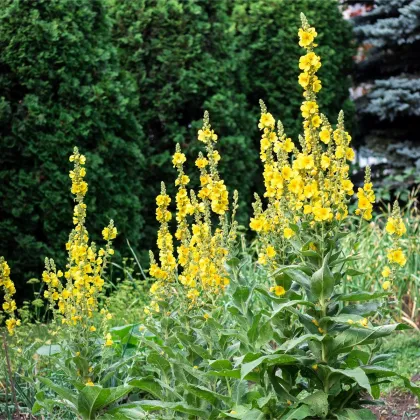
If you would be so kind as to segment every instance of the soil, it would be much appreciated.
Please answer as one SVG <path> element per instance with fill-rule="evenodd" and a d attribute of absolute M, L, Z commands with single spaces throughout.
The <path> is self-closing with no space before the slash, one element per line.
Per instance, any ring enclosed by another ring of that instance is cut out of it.
<path fill-rule="evenodd" d="M 383 398 L 385 405 L 373 407 L 369 407 L 375 414 L 378 420 L 420 420 L 420 406 L 418 403 L 417 399 L 414 395 L 398 390 L 393 390 Z"/>

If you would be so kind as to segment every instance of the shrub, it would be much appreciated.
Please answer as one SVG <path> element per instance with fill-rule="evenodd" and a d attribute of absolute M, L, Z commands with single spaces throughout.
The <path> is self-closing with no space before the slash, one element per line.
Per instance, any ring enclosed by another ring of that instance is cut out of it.
<path fill-rule="evenodd" d="M 121 70 L 115 48 L 110 39 L 111 26 L 102 1 L 42 0 L 37 2 L 2 0 L 0 4 L 0 94 L 0 145 L 2 152 L 0 159 L 1 199 L 0 219 L 1 253 L 13 265 L 17 288 L 22 292 L 25 278 L 33 277 L 40 272 L 43 262 L 41 255 L 50 255 L 63 262 L 62 245 L 66 240 L 66 232 L 70 227 L 70 196 L 63 187 L 67 181 L 63 165 L 69 152 L 75 144 L 83 147 L 94 169 L 89 180 L 92 200 L 88 204 L 99 216 L 88 222 L 97 232 L 109 217 L 114 217 L 118 213 L 121 234 L 135 244 L 139 240 L 142 224 L 140 198 L 142 190 L 140 173 L 144 165 L 141 145 L 143 134 L 132 113 L 139 104 L 133 81 L 128 73 Z"/>

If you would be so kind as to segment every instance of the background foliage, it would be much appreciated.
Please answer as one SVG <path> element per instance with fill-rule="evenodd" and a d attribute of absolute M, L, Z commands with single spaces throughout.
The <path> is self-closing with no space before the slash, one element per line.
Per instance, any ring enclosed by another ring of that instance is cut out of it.
<path fill-rule="evenodd" d="M 271 110 L 283 120 L 288 136 L 296 136 L 301 123 L 298 110 L 301 97 L 296 80 L 296 68 L 299 52 L 296 42 L 299 12 L 304 10 L 320 33 L 320 53 L 324 58 L 320 76 L 324 82 L 322 106 L 328 116 L 334 117 L 343 106 L 349 121 L 351 113 L 346 77 L 351 67 L 351 29 L 343 19 L 335 0 L 325 0 L 314 8 L 309 0 L 288 1 L 250 0 L 237 1 L 125 0 L 120 1 L 58 0 L 36 2 L 12 0 L 0 0 L 0 148 L 1 209 L 0 214 L 0 253 L 9 261 L 18 285 L 41 271 L 44 254 L 59 259 L 69 218 L 69 185 L 64 157 L 77 144 L 90 161 L 88 210 L 101 215 L 91 222 L 90 231 L 98 234 L 108 217 L 114 217 L 120 232 L 118 249 L 127 239 L 142 256 L 155 243 L 154 198 L 158 192 L 156 179 L 162 179 L 171 185 L 174 173 L 169 157 L 178 141 L 189 158 L 196 155 L 196 132 L 204 109 L 208 109 L 216 132 L 221 136 L 221 172 L 229 188 L 239 190 L 241 203 L 251 203 L 251 191 L 260 189 L 256 118 L 259 98 L 267 99 Z M 239 219 L 244 222 L 250 209 L 243 206 Z"/>
<path fill-rule="evenodd" d="M 420 64 L 420 0 L 376 0 L 367 2 L 361 2 L 373 7 L 368 12 L 354 18 L 354 30 L 357 40 L 361 44 L 354 79 L 360 90 L 356 101 L 359 133 L 357 140 L 368 148 L 368 155 L 373 155 L 379 158 L 374 172 L 378 173 L 378 186 L 380 181 L 385 190 L 395 190 L 402 191 L 419 184 L 420 154 L 420 146 L 417 127 L 420 114 L 419 74 Z M 407 199 L 407 192 L 403 192 L 403 199 Z M 387 199 L 387 195 L 381 194 Z"/>
<path fill-rule="evenodd" d="M 134 117 L 134 111 L 138 106 L 138 95 L 131 75 L 122 69 L 110 35 L 111 24 L 102 0 L 42 0 L 37 2 L 1 0 L 0 5 L 0 143 L 0 177 L 1 181 L 0 198 L 0 254 L 7 256 L 21 284 L 24 276 L 39 275 L 45 256 L 64 257 L 63 247 L 70 229 L 71 212 L 67 157 L 75 144 L 86 153 L 91 169 L 88 179 L 91 199 L 87 202 L 89 211 L 97 214 L 91 231 L 99 234 L 110 218 L 118 216 L 118 228 L 133 242 L 139 242 L 142 225 L 141 209 L 142 175 L 144 166 L 142 129 Z"/>

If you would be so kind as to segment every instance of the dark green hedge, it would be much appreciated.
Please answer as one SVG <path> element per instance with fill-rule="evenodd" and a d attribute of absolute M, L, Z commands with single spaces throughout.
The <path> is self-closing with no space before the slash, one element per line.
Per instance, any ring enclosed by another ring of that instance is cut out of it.
<path fill-rule="evenodd" d="M 299 49 L 297 39 L 300 12 L 304 11 L 317 27 L 323 64 L 319 73 L 323 80 L 321 102 L 327 115 L 334 118 L 341 107 L 348 108 L 348 83 L 346 78 L 351 62 L 351 31 L 342 18 L 335 0 L 216 0 L 0 0 L 0 255 L 6 255 L 18 280 L 40 272 L 44 255 L 64 255 L 63 248 L 71 223 L 71 198 L 69 192 L 67 157 L 75 144 L 90 158 L 87 166 L 90 189 L 87 200 L 91 232 L 99 233 L 108 217 L 114 217 L 120 232 L 118 247 L 128 238 L 138 251 L 145 251 L 155 243 L 154 198 L 159 191 L 160 179 L 172 184 L 174 173 L 170 159 L 177 142 L 181 143 L 190 159 L 190 170 L 199 146 L 195 140 L 204 110 L 208 108 L 214 129 L 219 134 L 222 157 L 221 172 L 228 186 L 239 190 L 242 206 L 241 219 L 246 220 L 254 190 L 260 186 L 259 139 L 257 124 L 259 116 L 258 98 L 265 99 L 273 114 L 282 119 L 289 135 L 296 136 L 300 129 L 299 111 L 301 91 L 297 83 Z"/>
<path fill-rule="evenodd" d="M 45 256 L 64 257 L 65 246 L 72 224 L 72 206 L 68 173 L 71 166 L 68 159 L 75 144 L 86 154 L 88 161 L 88 223 L 92 233 L 100 235 L 101 227 L 107 224 L 109 216 L 115 218 L 120 231 L 135 244 L 140 240 L 143 220 L 141 214 L 142 175 L 145 165 L 142 149 L 144 137 L 135 115 L 139 105 L 136 85 L 129 73 L 121 69 L 116 49 L 111 40 L 111 24 L 102 0 L 24 0 L 20 1 L 0 0 L 0 204 L 0 254 L 9 260 L 13 276 L 22 287 L 24 277 L 39 276 Z"/>

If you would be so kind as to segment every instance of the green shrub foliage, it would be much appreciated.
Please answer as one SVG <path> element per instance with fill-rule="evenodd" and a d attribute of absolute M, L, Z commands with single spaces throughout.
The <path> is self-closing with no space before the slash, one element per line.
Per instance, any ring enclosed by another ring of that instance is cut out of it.
<path fill-rule="evenodd" d="M 89 210 L 98 215 L 93 222 L 92 231 L 100 232 L 110 217 L 118 218 L 118 229 L 133 242 L 139 242 L 142 224 L 141 211 L 141 179 L 144 163 L 141 147 L 143 140 L 141 128 L 134 118 L 133 110 L 138 107 L 138 98 L 134 83 L 128 73 L 121 70 L 115 48 L 110 39 L 111 24 L 101 0 L 57 0 L 23 1 L 1 0 L 0 5 L 0 180 L 0 253 L 10 260 L 19 283 L 41 270 L 44 256 L 64 257 L 65 251 L 63 245 L 67 238 L 71 213 L 67 157 L 75 144 L 84 149 L 93 168 L 88 179 L 92 200 L 87 202 Z"/>

